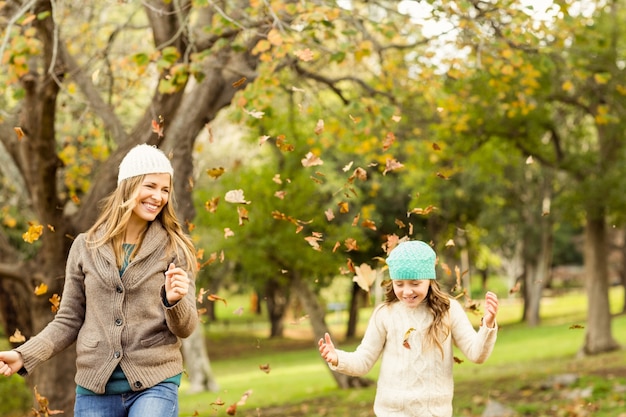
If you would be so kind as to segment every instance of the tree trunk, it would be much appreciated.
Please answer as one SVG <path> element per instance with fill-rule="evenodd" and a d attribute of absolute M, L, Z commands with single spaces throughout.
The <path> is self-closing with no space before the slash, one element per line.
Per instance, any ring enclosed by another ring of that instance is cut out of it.
<path fill-rule="evenodd" d="M 188 338 L 184 339 L 182 349 L 186 365 L 186 373 L 188 374 L 190 383 L 189 392 L 194 393 L 206 391 L 216 392 L 220 389 L 212 371 L 206 345 L 204 334 L 204 326 L 199 325 L 193 333 Z"/>
<path fill-rule="evenodd" d="M 608 279 L 606 232 L 604 216 L 591 216 L 588 212 L 585 230 L 584 252 L 585 258 L 586 288 L 588 303 L 588 311 L 585 341 L 580 353 L 591 355 L 598 354 L 618 349 L 619 345 L 612 335 L 611 326 L 611 317 L 608 293 L 609 288 Z"/>
<path fill-rule="evenodd" d="M 357 283 L 353 283 L 352 287 L 350 303 L 349 310 L 349 315 L 346 333 L 346 339 L 350 339 L 356 337 L 356 330 L 358 322 L 359 302 L 362 289 Z"/>
<path fill-rule="evenodd" d="M 275 280 L 270 280 L 266 283 L 265 292 L 265 296 L 269 320 L 270 322 L 270 338 L 275 338 L 282 337 L 284 333 L 284 319 L 288 304 L 288 297 L 285 293 L 285 289 L 280 286 Z"/>
<path fill-rule="evenodd" d="M 552 195 L 552 184 L 549 170 L 544 168 L 543 195 L 542 214 L 539 228 L 540 234 L 540 243 L 538 252 L 535 252 L 535 264 L 532 270 L 535 273 L 527 273 L 525 277 L 526 280 L 525 285 L 525 302 L 527 305 L 524 310 L 526 323 L 532 327 L 539 325 L 540 321 L 540 306 L 543 290 L 549 277 L 552 260 L 553 242 L 553 230 L 551 216 L 549 215 Z"/>
<path fill-rule="evenodd" d="M 291 272 L 291 293 L 298 296 L 302 305 L 308 316 L 313 330 L 314 337 L 313 341 L 316 347 L 319 339 L 323 337 L 326 332 L 332 335 L 325 321 L 325 315 L 324 310 L 318 300 L 316 294 L 312 291 L 307 282 L 301 279 L 299 273 L 295 272 Z M 350 376 L 335 372 L 329 369 L 339 388 L 345 389 L 350 388 L 363 387 L 371 385 L 372 381 L 365 378 Z"/>

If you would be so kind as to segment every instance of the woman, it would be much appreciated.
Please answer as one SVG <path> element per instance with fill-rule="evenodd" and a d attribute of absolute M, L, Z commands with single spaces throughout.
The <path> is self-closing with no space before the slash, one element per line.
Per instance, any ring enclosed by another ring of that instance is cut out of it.
<path fill-rule="evenodd" d="M 155 147 L 144 144 L 131 149 L 120 164 L 116 189 L 105 201 L 99 218 L 88 231 L 77 236 L 68 254 L 64 287 L 60 307 L 53 321 L 37 335 L 14 350 L 0 352 L 0 373 L 9 376 L 15 373 L 26 375 L 43 362 L 76 342 L 77 360 L 75 417 L 178 416 L 178 391 L 183 369 L 181 340 L 193 332 L 198 322 L 195 298 L 194 278 L 197 266 L 193 243 L 183 230 L 175 214 L 173 192 L 173 168 L 165 154 Z"/>

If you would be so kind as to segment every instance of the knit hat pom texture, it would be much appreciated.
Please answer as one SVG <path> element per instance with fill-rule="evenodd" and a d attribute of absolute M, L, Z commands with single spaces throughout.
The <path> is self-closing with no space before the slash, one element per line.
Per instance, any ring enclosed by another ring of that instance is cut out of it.
<path fill-rule="evenodd" d="M 397 279 L 436 279 L 435 262 L 436 264 L 436 255 L 433 249 L 427 243 L 420 241 L 403 241 L 392 250 L 386 260 L 389 270 L 389 274 L 392 280 Z"/>
<path fill-rule="evenodd" d="M 131 149 L 126 155 L 119 166 L 118 181 L 118 186 L 123 180 L 141 175 L 151 174 L 166 173 L 173 177 L 173 168 L 167 156 L 160 150 L 157 147 L 146 144 L 140 144 Z"/>

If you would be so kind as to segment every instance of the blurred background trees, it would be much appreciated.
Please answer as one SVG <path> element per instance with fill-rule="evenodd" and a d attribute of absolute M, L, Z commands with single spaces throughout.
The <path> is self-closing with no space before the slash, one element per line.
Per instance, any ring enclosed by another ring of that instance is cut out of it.
<path fill-rule="evenodd" d="M 402 237 L 431 241 L 440 256 L 441 278 L 451 290 L 458 280 L 468 292 L 470 280 L 507 277 L 512 295 L 518 290 L 525 302 L 524 320 L 531 326 L 540 322 L 539 301 L 559 265 L 584 262 L 589 311 L 583 353 L 594 354 L 618 348 L 611 334 L 608 288 L 612 281 L 624 283 L 624 108 L 623 1 L 360 1 L 203 1 L 83 2 L 19 0 L 2 2 L 2 85 L 0 123 L 0 210 L 3 219 L 0 228 L 0 307 L 4 330 L 15 344 L 38 332 L 52 319 L 55 297 L 62 293 L 65 258 L 73 236 L 88 228 L 96 215 L 98 202 L 114 188 L 118 162 L 128 149 L 142 142 L 158 145 L 172 157 L 179 211 L 199 248 L 199 304 L 210 321 L 212 308 L 207 296 L 227 287 L 256 294 L 272 322 L 270 336 L 281 337 L 287 309 L 296 296 L 317 337 L 327 329 L 319 291 L 339 277 L 355 277 L 349 299 L 350 322 L 383 277 L 386 250 Z M 72 410 L 74 351 L 69 350 L 37 371 L 29 381 L 59 409 Z M 213 388 L 206 352 L 186 357 L 204 359 L 205 366 L 190 367 L 198 389 Z M 340 387 L 358 383 L 336 375 Z M 201 347 L 196 338 L 186 344 Z"/>

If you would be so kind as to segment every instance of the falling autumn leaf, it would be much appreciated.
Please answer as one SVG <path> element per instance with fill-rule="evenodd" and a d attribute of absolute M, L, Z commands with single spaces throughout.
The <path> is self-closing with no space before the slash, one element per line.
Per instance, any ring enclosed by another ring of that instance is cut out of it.
<path fill-rule="evenodd" d="M 263 365 L 259 365 L 259 369 L 267 374 L 271 373 L 270 372 L 270 365 L 268 364 L 261 364 Z"/>
<path fill-rule="evenodd" d="M 534 161 L 532 156 L 533 155 L 529 156 L 528 157 L 526 160 L 526 164 L 528 164 L 529 165 L 534 163 Z"/>
<path fill-rule="evenodd" d="M 309 152 L 304 156 L 306 157 L 301 160 L 301 162 L 304 167 L 308 167 L 315 166 L 323 165 L 324 162 L 317 156 L 311 152 Z"/>
<path fill-rule="evenodd" d="M 243 204 L 250 204 L 250 201 L 246 201 L 245 199 L 243 190 L 239 189 L 235 190 L 232 190 L 228 191 L 225 195 L 225 201 L 230 202 L 228 203 Z"/>
<path fill-rule="evenodd" d="M 366 181 L 367 179 L 367 171 L 360 167 L 359 167 L 354 170 L 352 174 L 349 178 L 348 180 L 351 184 L 353 182 L 355 178 L 360 180 L 362 181 Z"/>
<path fill-rule="evenodd" d="M 344 241 L 344 245 L 346 246 L 346 249 L 348 252 L 353 251 L 358 251 L 359 248 L 358 247 L 357 241 L 353 238 L 348 238 Z"/>
<path fill-rule="evenodd" d="M 375 222 L 371 220 L 364 220 L 361 224 L 362 227 L 375 231 L 377 230 L 377 228 Z"/>
<path fill-rule="evenodd" d="M 385 168 L 382 175 L 386 175 L 387 172 L 395 171 L 395 170 L 403 168 L 404 166 L 403 164 L 399 162 L 395 159 L 391 158 L 386 160 Z"/>
<path fill-rule="evenodd" d="M 235 235 L 231 228 L 224 228 L 224 238 L 226 239 Z"/>
<path fill-rule="evenodd" d="M 282 200 L 284 199 L 286 195 L 286 191 L 282 190 L 278 191 L 277 190 L 274 194 L 274 196 Z"/>
<path fill-rule="evenodd" d="M 349 212 L 349 204 L 346 202 L 339 202 L 338 205 L 340 213 L 344 214 Z"/>
<path fill-rule="evenodd" d="M 30 222 L 29 223 L 29 227 L 28 231 L 23 234 L 22 237 L 25 242 L 30 243 L 37 241 L 42 234 L 43 232 L 43 225 L 38 224 Z"/>
<path fill-rule="evenodd" d="M 314 130 L 314 132 L 316 135 L 320 135 L 324 130 L 324 120 L 320 119 L 319 119 Z"/>
<path fill-rule="evenodd" d="M 586 328 L 582 325 L 578 324 L 574 324 L 569 327 L 569 329 L 583 329 Z"/>
<path fill-rule="evenodd" d="M 159 117 L 160 121 L 160 123 L 153 119 L 151 123 L 152 132 L 156 133 L 158 136 L 160 138 L 164 136 L 164 132 L 163 121 L 161 117 Z"/>
<path fill-rule="evenodd" d="M 216 167 L 218 168 L 213 168 L 207 169 L 206 173 L 212 178 L 215 179 L 219 178 L 220 176 L 224 174 L 225 170 L 223 167 Z"/>
<path fill-rule="evenodd" d="M 243 77 L 238 80 L 232 83 L 232 87 L 235 88 L 237 88 L 241 86 L 245 83 L 247 79 L 246 77 Z"/>
<path fill-rule="evenodd" d="M 521 287 L 521 281 L 517 281 L 513 287 L 509 290 L 509 294 L 513 294 L 519 292 Z"/>
<path fill-rule="evenodd" d="M 60 301 L 61 299 L 58 294 L 54 293 L 52 297 L 49 298 L 49 302 L 51 303 L 51 310 L 54 314 L 55 313 L 58 311 L 60 305 Z"/>
<path fill-rule="evenodd" d="M 408 340 L 411 333 L 417 329 L 410 327 L 405 333 L 403 339 L 403 346 L 408 349 L 412 348 L 411 347 Z"/>
<path fill-rule="evenodd" d="M 271 136 L 265 135 L 264 135 L 259 138 L 259 146 L 264 144 L 268 140 L 272 137 Z"/>
<path fill-rule="evenodd" d="M 392 121 L 396 122 L 396 123 L 400 122 L 401 118 L 402 117 L 398 115 L 394 115 L 393 117 L 392 115 Z"/>
<path fill-rule="evenodd" d="M 18 141 L 21 141 L 25 135 L 23 129 L 20 127 L 14 127 L 14 130 L 17 136 Z"/>
<path fill-rule="evenodd" d="M 330 208 L 326 210 L 325 210 L 324 214 L 325 214 L 327 221 L 332 221 L 335 217 L 334 212 Z"/>
<path fill-rule="evenodd" d="M 464 362 L 463 360 L 455 356 L 453 356 L 453 359 L 455 363 L 460 364 Z"/>
<path fill-rule="evenodd" d="M 48 290 L 48 286 L 44 283 L 40 283 L 42 284 L 37 285 L 34 290 L 34 294 L 38 296 L 41 295 L 46 294 Z"/>
<path fill-rule="evenodd" d="M 223 298 L 215 294 L 210 294 L 207 296 L 207 300 L 212 302 L 219 301 L 223 302 L 225 305 L 226 307 L 227 303 L 226 299 Z"/>
<path fill-rule="evenodd" d="M 385 137 L 383 141 L 383 151 L 387 151 L 393 144 L 395 141 L 395 134 L 392 132 L 388 132 Z"/>
<path fill-rule="evenodd" d="M 12 343 L 22 343 L 26 341 L 26 340 L 25 336 L 21 333 L 19 329 L 16 329 L 14 333 L 9 338 L 9 342 Z"/>
<path fill-rule="evenodd" d="M 245 223 L 244 222 L 249 220 L 248 215 L 248 211 L 245 207 L 241 206 L 238 206 L 237 208 L 238 216 L 239 226 L 241 226 Z"/>
<path fill-rule="evenodd" d="M 215 197 L 205 202 L 205 209 L 211 213 L 215 213 L 217 209 L 218 204 L 220 199 L 220 197 Z"/>
<path fill-rule="evenodd" d="M 438 144 L 433 142 L 432 145 L 433 150 L 439 151 L 440 149 L 441 151 L 441 147 Z"/>
<path fill-rule="evenodd" d="M 357 283 L 358 286 L 365 291 L 368 292 L 375 281 L 377 274 L 376 270 L 372 269 L 370 265 L 364 263 L 359 266 L 355 266 L 356 275 L 353 278 L 353 282 Z"/>
<path fill-rule="evenodd" d="M 453 239 L 449 239 L 445 244 L 445 247 L 454 247 L 455 245 L 455 243 Z"/>

